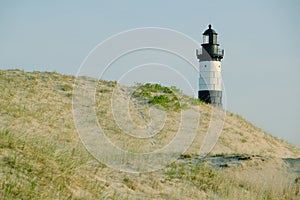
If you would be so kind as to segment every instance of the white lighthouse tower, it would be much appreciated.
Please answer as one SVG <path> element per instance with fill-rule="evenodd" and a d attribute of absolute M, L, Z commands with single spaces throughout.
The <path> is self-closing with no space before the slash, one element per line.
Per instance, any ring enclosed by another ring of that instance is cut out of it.
<path fill-rule="evenodd" d="M 222 107 L 222 82 L 221 69 L 222 71 L 221 63 L 221 59 L 223 59 L 224 54 L 224 50 L 219 49 L 219 45 L 217 42 L 217 34 L 211 27 L 211 25 L 209 25 L 207 30 L 203 34 L 203 40 L 201 52 L 196 51 L 197 57 L 199 60 L 200 74 L 199 81 L 199 85 L 198 98 L 203 101 L 211 104 L 215 106 Z"/>

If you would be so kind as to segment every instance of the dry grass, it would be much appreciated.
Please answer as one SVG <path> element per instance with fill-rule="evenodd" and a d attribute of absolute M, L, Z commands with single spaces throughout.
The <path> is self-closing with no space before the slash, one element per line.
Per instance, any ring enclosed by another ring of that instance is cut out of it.
<path fill-rule="evenodd" d="M 180 160 L 159 171 L 140 174 L 129 174 L 115 171 L 96 161 L 85 149 L 77 135 L 72 116 L 72 92 L 74 77 L 46 72 L 36 72 L 28 73 L 17 70 L 0 71 L 0 199 L 299 199 L 299 184 L 294 182 L 295 175 L 290 173 L 286 165 L 278 158 L 285 157 L 300 157 L 299 149 L 267 134 L 249 123 L 239 116 L 228 112 L 223 133 L 212 154 L 251 154 L 272 157 L 263 161 L 253 159 L 241 165 L 223 170 L 216 170 L 212 169 L 204 163 L 192 163 L 187 159 Z M 117 144 L 128 150 L 141 152 L 157 149 L 165 145 L 176 132 L 180 118 L 180 112 L 169 105 L 176 105 L 177 100 L 183 102 L 179 107 L 183 109 L 190 107 L 201 110 L 200 124 L 195 140 L 185 156 L 194 158 L 199 150 L 204 135 L 209 125 L 211 107 L 198 101 L 185 96 L 175 89 L 174 94 L 178 99 L 172 97 L 172 93 L 165 88 L 154 88 L 150 95 L 146 93 L 135 97 L 131 99 L 130 109 L 133 121 L 141 126 L 149 123 L 149 105 L 144 101 L 156 95 L 168 95 L 169 101 L 164 97 L 156 100 L 155 105 L 167 112 L 168 118 L 161 133 L 152 138 L 152 145 L 145 143 L 123 134 L 114 121 L 110 107 L 111 91 L 118 85 L 114 82 L 99 81 L 96 94 L 97 100 L 95 105 L 100 125 L 104 127 L 108 137 Z M 137 91 L 137 88 L 122 88 L 123 93 Z"/>

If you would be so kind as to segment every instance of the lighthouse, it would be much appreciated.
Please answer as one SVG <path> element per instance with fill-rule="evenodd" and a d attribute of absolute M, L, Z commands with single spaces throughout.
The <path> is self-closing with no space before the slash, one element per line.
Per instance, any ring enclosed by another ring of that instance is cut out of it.
<path fill-rule="evenodd" d="M 201 45 L 202 47 L 200 51 L 196 51 L 197 58 L 199 59 L 199 70 L 200 74 L 199 79 L 199 85 L 198 98 L 203 101 L 218 107 L 222 107 L 222 78 L 221 73 L 222 69 L 221 65 L 221 61 L 224 55 L 224 50 L 219 48 L 219 44 L 217 42 L 217 33 L 213 30 L 211 25 L 209 23 L 208 29 L 204 31 L 203 36 L 203 42 Z"/>

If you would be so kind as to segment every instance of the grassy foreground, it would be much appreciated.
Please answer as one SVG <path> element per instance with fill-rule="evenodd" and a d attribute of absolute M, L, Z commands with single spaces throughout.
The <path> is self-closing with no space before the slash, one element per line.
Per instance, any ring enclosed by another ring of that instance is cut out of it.
<path fill-rule="evenodd" d="M 138 147 L 135 140 L 123 135 L 114 121 L 109 107 L 112 89 L 118 84 L 114 82 L 99 81 L 96 96 L 96 109 L 100 125 L 105 129 L 109 138 L 117 144 L 134 151 L 140 151 L 151 148 L 160 148 L 169 141 L 177 127 L 173 125 L 179 120 L 179 110 L 191 107 L 200 109 L 202 115 L 197 135 L 192 145 L 182 158 L 161 170 L 149 173 L 133 174 L 115 171 L 94 159 L 86 150 L 79 138 L 74 125 L 72 113 L 72 93 L 75 77 L 46 72 L 36 72 L 28 73 L 17 70 L 0 71 L 0 199 L 299 199 L 299 184 L 294 181 L 297 175 L 292 173 L 281 159 L 285 157 L 294 158 L 300 157 L 299 149 L 267 134 L 249 123 L 239 116 L 228 112 L 222 134 L 211 155 L 221 154 L 250 155 L 261 156 L 261 159 L 252 158 L 236 166 L 228 166 L 223 169 L 212 169 L 206 161 L 192 162 L 196 157 L 205 133 L 209 125 L 211 107 L 181 94 L 176 88 L 168 88 L 157 85 L 138 85 L 134 88 L 123 87 L 124 91 L 129 90 L 133 91 L 130 107 L 133 120 L 138 124 L 142 125 L 149 122 L 148 105 L 154 105 L 168 113 L 168 118 L 162 133 L 153 138 L 156 145 L 152 146 L 140 142 Z"/>

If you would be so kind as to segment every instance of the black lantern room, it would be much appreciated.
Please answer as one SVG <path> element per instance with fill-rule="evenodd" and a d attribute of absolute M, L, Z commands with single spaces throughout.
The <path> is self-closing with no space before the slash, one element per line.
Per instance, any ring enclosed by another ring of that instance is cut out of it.
<path fill-rule="evenodd" d="M 210 60 L 221 61 L 221 59 L 223 59 L 224 54 L 224 50 L 223 49 L 219 49 L 219 45 L 217 42 L 217 35 L 216 31 L 211 28 L 212 27 L 209 23 L 208 28 L 203 34 L 203 43 L 201 44 L 202 48 L 202 54 L 198 54 L 198 51 L 197 54 L 197 58 L 202 61 L 206 61 Z"/>

